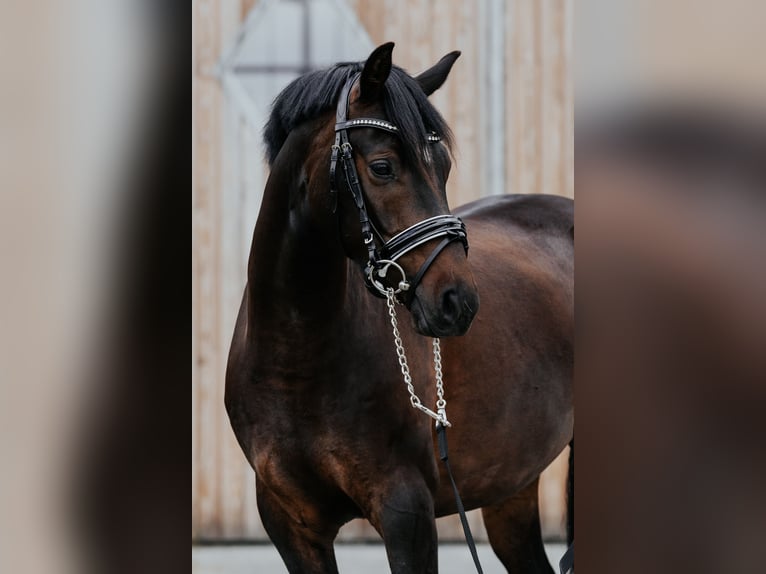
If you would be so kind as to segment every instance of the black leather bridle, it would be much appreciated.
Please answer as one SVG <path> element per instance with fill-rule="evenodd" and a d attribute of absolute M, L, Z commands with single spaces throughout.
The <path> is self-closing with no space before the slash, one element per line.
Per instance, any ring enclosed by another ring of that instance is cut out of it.
<path fill-rule="evenodd" d="M 330 168 L 330 181 L 333 206 L 337 205 L 338 183 L 337 165 L 340 160 L 346 185 L 358 210 L 362 236 L 369 256 L 364 270 L 365 284 L 372 293 L 380 297 L 386 297 L 386 288 L 381 281 L 392 266 L 399 270 L 402 278 L 395 291 L 404 303 L 409 304 L 419 283 L 428 269 L 442 251 L 452 242 L 461 241 L 467 254 L 468 244 L 465 225 L 460 218 L 448 214 L 435 216 L 421 221 L 398 233 L 386 241 L 375 228 L 367 211 L 363 191 L 353 159 L 353 149 L 349 141 L 348 130 L 356 128 L 373 128 L 396 134 L 399 128 L 385 120 L 374 118 L 362 118 L 348 119 L 350 90 L 361 74 L 356 74 L 347 81 L 342 90 L 337 105 L 335 130 L 336 136 L 332 150 Z M 401 256 L 436 238 L 442 238 L 410 282 L 397 262 Z M 439 142 L 441 138 L 433 133 L 427 136 L 427 141 L 431 143 Z M 383 244 L 378 249 L 374 236 Z"/>

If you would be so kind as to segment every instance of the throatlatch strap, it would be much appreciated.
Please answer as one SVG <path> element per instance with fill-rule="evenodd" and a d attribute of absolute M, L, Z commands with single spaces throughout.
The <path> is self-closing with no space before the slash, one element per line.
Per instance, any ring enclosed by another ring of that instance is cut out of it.
<path fill-rule="evenodd" d="M 468 544 L 478 574 L 483 574 L 483 572 L 478 556 L 474 540 L 472 536 L 460 495 L 455 482 L 448 459 L 448 448 L 446 434 L 446 427 L 437 421 L 436 426 L 440 454 L 440 458 L 444 463 L 453 488 L 457 507 L 467 544 Z"/>

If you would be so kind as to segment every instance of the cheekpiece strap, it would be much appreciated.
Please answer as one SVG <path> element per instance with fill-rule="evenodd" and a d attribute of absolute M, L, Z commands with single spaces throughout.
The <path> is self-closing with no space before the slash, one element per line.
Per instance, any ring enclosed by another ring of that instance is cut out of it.
<path fill-rule="evenodd" d="M 359 218 L 363 240 L 368 251 L 368 266 L 374 266 L 378 259 L 370 220 L 367 212 L 362 189 L 354 162 L 352 153 L 353 149 L 349 141 L 346 125 L 350 123 L 347 120 L 349 105 L 349 100 L 351 89 L 360 75 L 355 73 L 346 83 L 341 92 L 336 111 L 336 137 L 332 152 L 335 157 L 339 154 L 342 162 L 345 179 L 359 213 Z M 335 175 L 331 159 L 331 177 L 335 182 Z"/>

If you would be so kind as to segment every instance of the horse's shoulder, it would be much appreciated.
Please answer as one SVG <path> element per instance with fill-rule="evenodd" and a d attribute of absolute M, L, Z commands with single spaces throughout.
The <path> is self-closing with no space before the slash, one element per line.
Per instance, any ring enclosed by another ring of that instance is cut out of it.
<path fill-rule="evenodd" d="M 485 222 L 506 225 L 513 225 L 531 231 L 537 230 L 556 231 L 568 234 L 573 233 L 574 221 L 574 200 L 562 196 L 541 194 L 510 194 L 483 198 L 464 205 L 455 210 L 455 214 L 469 222 L 475 221 L 479 223 Z"/>

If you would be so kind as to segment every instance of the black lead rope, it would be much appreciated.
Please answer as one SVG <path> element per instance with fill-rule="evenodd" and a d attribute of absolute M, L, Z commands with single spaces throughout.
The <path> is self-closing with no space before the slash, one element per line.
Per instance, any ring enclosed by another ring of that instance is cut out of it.
<path fill-rule="evenodd" d="M 436 422 L 436 430 L 438 439 L 440 458 L 444 463 L 454 492 L 457 507 L 467 543 L 477 570 L 478 574 L 484 574 L 479 560 L 475 544 L 467 519 L 462 501 L 452 473 L 448 458 L 448 448 L 446 434 L 446 427 L 439 422 Z"/>
<path fill-rule="evenodd" d="M 562 557 L 559 564 L 561 574 L 569 574 L 574 572 L 574 539 L 571 544 L 568 548 L 565 553 Z"/>

